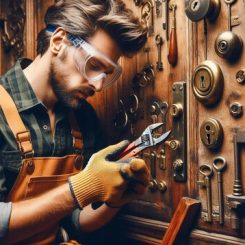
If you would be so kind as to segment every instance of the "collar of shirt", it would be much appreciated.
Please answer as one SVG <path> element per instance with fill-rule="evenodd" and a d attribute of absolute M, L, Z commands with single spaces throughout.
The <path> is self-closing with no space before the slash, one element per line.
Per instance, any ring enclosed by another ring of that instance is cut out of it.
<path fill-rule="evenodd" d="M 39 104 L 42 104 L 40 100 L 37 98 L 31 86 L 28 81 L 23 72 L 23 69 L 27 67 L 32 61 L 28 59 L 19 59 L 16 63 L 14 67 L 9 70 L 5 75 L 6 79 L 4 80 L 8 83 L 5 86 L 12 96 L 14 100 L 19 112 L 26 110 L 35 106 Z"/>

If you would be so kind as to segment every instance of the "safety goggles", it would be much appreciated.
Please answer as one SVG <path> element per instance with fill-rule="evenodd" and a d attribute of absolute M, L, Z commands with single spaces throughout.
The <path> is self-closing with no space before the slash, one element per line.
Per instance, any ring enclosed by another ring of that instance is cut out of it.
<path fill-rule="evenodd" d="M 68 34 L 68 38 L 72 44 L 76 49 L 74 52 L 74 60 L 78 70 L 89 82 L 102 82 L 102 88 L 107 88 L 111 86 L 120 76 L 122 72 L 121 66 L 112 61 L 112 60 L 81 38 L 81 37 L 70 34 Z"/>
<path fill-rule="evenodd" d="M 122 72 L 122 69 L 120 65 L 115 63 L 109 58 L 84 40 L 81 37 L 68 33 L 68 38 L 72 44 L 76 49 L 74 52 L 74 60 L 77 67 L 82 76 L 90 82 L 102 82 L 102 88 L 107 88 L 111 86 L 116 80 L 118 80 Z M 47 25 L 46 31 L 53 32 L 59 27 L 52 25 Z"/>

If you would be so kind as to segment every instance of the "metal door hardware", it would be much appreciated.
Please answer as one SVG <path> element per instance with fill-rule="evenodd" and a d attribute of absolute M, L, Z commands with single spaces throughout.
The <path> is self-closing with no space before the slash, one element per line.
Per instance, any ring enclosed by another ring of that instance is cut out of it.
<path fill-rule="evenodd" d="M 234 102 L 230 104 L 229 109 L 230 113 L 234 118 L 238 118 L 242 116 L 243 112 L 243 108 L 242 104 L 241 104 L 238 102 Z"/>
<path fill-rule="evenodd" d="M 185 12 L 188 18 L 193 21 L 196 22 L 202 19 L 206 18 L 211 21 L 214 21 L 218 16 L 220 12 L 220 6 L 221 8 L 220 0 L 185 0 Z"/>
<path fill-rule="evenodd" d="M 206 120 L 202 122 L 200 129 L 200 135 L 202 143 L 209 149 L 215 150 L 219 148 L 221 146 L 223 139 L 223 129 L 219 121 L 213 118 L 209 118 Z"/>
<path fill-rule="evenodd" d="M 159 103 L 160 109 L 160 111 L 162 115 L 163 131 L 164 132 L 166 132 L 167 123 L 167 119 L 168 105 L 167 101 L 162 101 Z"/>
<path fill-rule="evenodd" d="M 162 182 L 161 180 L 158 184 L 158 190 L 163 193 L 167 190 L 167 186 L 166 182 L 162 180 Z"/>
<path fill-rule="evenodd" d="M 149 35 L 152 35 L 154 32 L 154 4 L 153 0 L 145 0 L 141 6 L 141 20 L 147 27 L 148 25 L 148 31 Z"/>
<path fill-rule="evenodd" d="M 147 62 L 142 71 L 138 73 L 137 72 L 135 76 L 133 79 L 133 83 L 138 87 L 143 88 L 154 83 L 155 77 L 154 69 L 152 64 L 150 64 L 150 60 L 149 55 L 150 49 L 151 48 L 147 47 L 143 49 L 146 54 L 147 58 Z"/>
<path fill-rule="evenodd" d="M 164 170 L 166 170 L 166 162 L 165 149 L 163 148 L 161 149 L 159 154 L 157 154 L 157 158 L 159 169 Z"/>
<path fill-rule="evenodd" d="M 156 16 L 159 17 L 162 15 L 162 0 L 155 0 L 156 10 Z"/>
<path fill-rule="evenodd" d="M 183 107 L 181 103 L 176 103 L 178 104 L 173 104 L 170 109 L 170 113 L 172 117 L 178 118 L 183 112 Z"/>
<path fill-rule="evenodd" d="M 239 83 L 244 83 L 245 81 L 245 69 L 243 69 L 239 70 L 236 74 L 236 81 Z"/>
<path fill-rule="evenodd" d="M 216 38 L 215 43 L 215 50 L 218 56 L 220 56 L 220 57 L 228 60 L 233 62 L 237 60 L 240 56 L 242 52 L 243 47 L 243 43 L 240 37 L 236 34 L 230 31 L 227 31 L 222 33 Z"/>
<path fill-rule="evenodd" d="M 129 99 L 129 112 L 132 113 L 136 113 L 138 111 L 139 107 L 139 99 L 137 95 L 133 93 L 134 94 L 130 94 Z"/>
<path fill-rule="evenodd" d="M 128 125 L 129 120 L 128 119 L 128 114 L 126 113 L 126 109 L 122 100 L 120 98 L 119 103 L 119 109 L 116 113 L 113 122 L 114 120 L 114 125 L 117 130 L 121 130 L 125 129 Z"/>
<path fill-rule="evenodd" d="M 155 40 L 156 46 L 157 44 L 158 55 L 158 59 L 156 63 L 157 70 L 159 71 L 163 71 L 163 64 L 161 56 L 161 48 L 163 44 L 163 38 L 158 34 L 157 36 L 156 34 Z"/>
<path fill-rule="evenodd" d="M 237 0 L 224 0 L 228 7 L 228 31 L 222 33 L 216 38 L 215 43 L 215 50 L 218 56 L 232 62 L 234 62 L 239 59 L 241 55 L 243 47 L 243 43 L 241 38 L 236 34 L 232 32 L 232 21 L 234 26 L 239 24 L 239 22 L 238 17 L 235 18 L 231 16 L 231 5 Z M 234 25 L 234 20 L 236 20 L 235 23 Z"/>
<path fill-rule="evenodd" d="M 169 30 L 168 16 L 169 10 L 169 0 L 162 0 L 164 5 L 164 15 L 163 22 L 162 26 L 165 31 L 166 36 L 166 40 L 170 39 L 169 38 L 168 34 Z"/>
<path fill-rule="evenodd" d="M 223 93 L 224 83 L 224 79 L 222 71 L 219 66 L 219 65 L 214 62 L 210 60 L 206 60 L 196 67 L 192 79 L 192 89 L 196 99 L 205 105 L 209 106 L 214 104 L 218 102 L 221 98 Z"/>
<path fill-rule="evenodd" d="M 219 156 L 213 160 L 213 166 L 217 173 L 217 182 L 218 192 L 219 210 L 219 222 L 221 225 L 224 224 L 224 207 L 223 190 L 223 181 L 222 174 L 226 168 L 227 167 L 227 163 L 226 161 L 223 157 Z"/>
<path fill-rule="evenodd" d="M 235 0 L 224 0 L 227 5 L 228 9 L 228 19 L 227 17 L 228 21 L 228 30 L 231 31 L 231 5 L 237 1 Z"/>
<path fill-rule="evenodd" d="M 197 184 L 201 186 L 206 188 L 206 192 L 207 198 L 206 197 L 207 205 L 207 217 L 205 217 L 205 221 L 210 222 L 212 222 L 212 201 L 211 184 L 211 178 L 213 174 L 213 170 L 211 166 L 207 164 L 204 164 L 199 167 L 199 171 L 204 177 L 204 179 L 200 181 L 199 179 L 197 182 Z"/>
<path fill-rule="evenodd" d="M 244 210 L 245 206 L 245 196 L 243 193 L 243 189 L 241 175 L 242 171 L 241 156 L 240 157 L 241 151 L 241 147 L 244 146 L 245 142 L 245 132 L 243 131 L 239 131 L 234 135 L 233 139 L 234 147 L 234 176 L 233 193 L 231 194 L 226 196 L 227 204 L 231 211 L 231 223 L 232 229 L 238 229 L 240 228 L 239 219 L 239 211 Z"/>
<path fill-rule="evenodd" d="M 177 64 L 178 54 L 177 42 L 176 25 L 176 11 L 177 5 L 173 3 L 173 4 L 170 5 L 169 8 L 173 13 L 172 16 L 172 23 L 170 37 L 169 46 L 168 61 L 172 66 L 175 66 Z"/>
<path fill-rule="evenodd" d="M 156 152 L 154 151 L 155 152 L 151 152 L 150 155 L 150 167 L 152 179 L 150 182 L 150 186 L 149 184 L 151 190 L 153 191 L 157 190 L 158 186 L 157 186 L 158 184 L 156 180 Z"/>
<path fill-rule="evenodd" d="M 172 136 L 171 140 L 166 143 L 175 151 L 172 151 L 173 167 L 173 176 L 176 181 L 182 181 L 180 182 L 186 181 L 187 177 L 187 137 L 187 126 L 186 103 L 186 82 L 180 81 L 182 82 L 175 82 L 172 87 L 173 100 L 173 105 L 180 105 L 181 103 L 182 109 L 182 113 L 180 113 L 178 117 L 173 116 L 172 121 Z M 180 168 L 176 168 L 176 161 L 178 162 L 182 161 L 183 163 L 181 169 Z"/>
<path fill-rule="evenodd" d="M 150 114 L 150 118 L 151 117 L 153 123 L 156 123 L 159 115 L 160 113 L 160 100 L 158 98 L 154 97 L 152 97 L 149 101 L 149 103 L 150 101 L 148 110 Z"/>

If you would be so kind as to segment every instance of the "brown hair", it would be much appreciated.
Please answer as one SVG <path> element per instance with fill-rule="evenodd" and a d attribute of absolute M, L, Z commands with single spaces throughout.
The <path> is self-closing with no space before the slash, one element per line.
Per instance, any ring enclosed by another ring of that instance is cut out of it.
<path fill-rule="evenodd" d="M 122 52 L 125 56 L 129 56 L 139 51 L 144 45 L 147 39 L 147 28 L 141 24 L 139 20 L 130 9 L 126 8 L 125 4 L 120 0 L 72 0 L 74 1 L 66 0 L 58 0 L 55 4 L 49 7 L 45 15 L 45 20 L 46 26 L 50 25 L 62 27 L 66 31 L 74 35 L 77 35 L 86 40 L 94 34 L 96 30 L 101 28 L 109 34 L 117 43 Z M 48 50 L 51 34 L 52 33 L 47 32 L 45 27 L 38 35 L 37 40 L 37 53 L 42 55 Z"/>

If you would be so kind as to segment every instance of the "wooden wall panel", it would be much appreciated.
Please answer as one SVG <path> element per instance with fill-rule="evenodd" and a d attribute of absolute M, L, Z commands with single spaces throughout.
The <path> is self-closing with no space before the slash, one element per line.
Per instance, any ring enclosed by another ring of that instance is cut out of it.
<path fill-rule="evenodd" d="M 154 65 L 155 77 L 154 85 L 145 87 L 139 91 L 133 90 L 133 79 L 136 73 L 140 73 L 147 62 L 147 56 L 143 49 L 137 56 L 130 58 L 122 58 L 120 62 L 123 68 L 123 74 L 119 81 L 109 89 L 99 93 L 89 100 L 96 110 L 98 115 L 101 120 L 107 135 L 108 144 L 115 143 L 123 139 L 133 139 L 141 134 L 142 130 L 152 122 L 149 111 L 149 102 L 153 97 L 167 101 L 170 107 L 172 103 L 172 84 L 177 81 L 187 81 L 188 131 L 188 180 L 183 183 L 175 182 L 172 176 L 172 162 L 170 149 L 166 148 L 166 170 L 160 170 L 157 165 L 157 181 L 164 180 L 167 184 L 167 191 L 163 193 L 147 191 L 144 196 L 124 209 L 124 215 L 118 221 L 120 229 L 125 231 L 126 244 L 157 244 L 164 232 L 182 196 L 187 196 L 201 200 L 203 209 L 206 210 L 206 195 L 204 190 L 197 185 L 197 180 L 201 177 L 198 173 L 199 166 L 204 163 L 211 164 L 214 157 L 218 155 L 224 156 L 229 164 L 224 176 L 224 194 L 232 194 L 234 170 L 234 156 L 232 140 L 234 132 L 238 129 L 244 130 L 244 116 L 239 119 L 232 118 L 229 113 L 228 106 L 230 102 L 237 101 L 244 103 L 244 85 L 238 84 L 235 80 L 235 75 L 238 69 L 245 69 L 245 59 L 244 50 L 239 61 L 232 64 L 217 56 L 214 50 L 214 42 L 217 35 L 227 29 L 227 5 L 221 0 L 221 12 L 215 23 L 208 22 L 208 58 L 218 63 L 223 71 L 225 79 L 225 87 L 222 99 L 217 105 L 211 108 L 207 108 L 197 101 L 193 94 L 191 86 L 192 73 L 196 66 L 204 60 L 204 45 L 203 22 L 193 23 L 186 17 L 184 9 L 184 1 L 169 1 L 177 4 L 176 16 L 178 52 L 178 63 L 174 68 L 168 63 L 167 59 L 169 44 L 165 37 L 165 32 L 162 28 L 162 17 L 156 17 L 154 8 L 154 34 L 148 38 L 146 47 L 150 47 L 149 62 Z M 245 244 L 245 220 L 243 219 L 240 232 L 231 229 L 230 213 L 226 205 L 225 211 L 226 215 L 225 223 L 222 227 L 216 219 L 211 223 L 204 222 L 202 218 L 199 219 L 196 228 L 192 233 L 189 244 Z M 25 47 L 24 55 L 30 58 L 34 58 L 36 53 L 36 37 L 38 32 L 45 27 L 43 19 L 46 10 L 55 0 L 25 0 L 26 20 L 24 36 Z M 114 126 L 114 118 L 119 106 L 119 100 L 127 101 L 129 95 L 134 92 L 138 94 L 140 106 L 144 111 L 133 126 L 133 136 L 130 131 L 130 127 L 120 132 Z M 200 140 L 199 129 L 202 121 L 208 117 L 218 118 L 224 127 L 224 141 L 220 150 L 214 152 L 207 149 Z M 239 16 L 241 24 L 233 29 L 244 41 L 245 37 L 244 31 L 245 27 L 245 1 L 239 0 L 232 7 L 232 14 Z M 12 53 L 3 52 L 3 46 L 1 41 L 0 46 L 0 73 L 6 71 L 15 61 Z M 163 71 L 156 71 L 157 49 L 154 38 L 158 33 L 165 39 L 162 49 Z M 213 206 L 214 210 L 218 210 L 218 205 L 216 181 L 216 175 L 212 177 Z M 5 18 L 11 0 L 7 1 L 0 0 L 0 19 Z M 142 10 L 131 0 L 125 0 L 127 6 L 140 16 Z M 244 150 L 243 149 L 242 164 L 243 194 L 245 190 Z M 171 128 L 172 117 L 167 113 L 167 128 Z M 150 167 L 149 159 L 144 155 L 150 154 L 150 150 L 146 150 L 143 156 Z M 162 146 L 160 145 L 155 149 L 158 153 Z M 4 31 L 1 27 L 0 33 L 1 37 Z M 161 122 L 161 115 L 157 120 Z"/>

